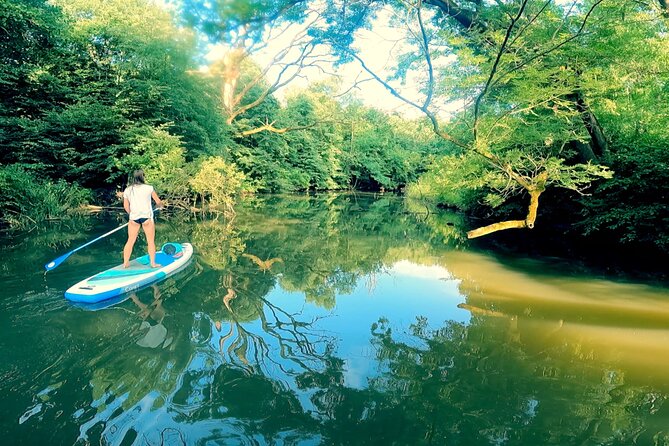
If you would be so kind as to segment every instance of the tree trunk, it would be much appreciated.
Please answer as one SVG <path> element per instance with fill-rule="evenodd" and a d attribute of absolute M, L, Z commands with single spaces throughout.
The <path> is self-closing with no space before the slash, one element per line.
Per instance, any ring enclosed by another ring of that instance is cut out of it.
<path fill-rule="evenodd" d="M 245 52 L 243 48 L 235 48 L 224 55 L 222 62 L 222 68 L 221 72 L 222 78 L 221 96 L 222 96 L 223 107 L 227 114 L 230 121 L 232 120 L 234 110 L 236 103 L 235 93 L 241 73 L 241 64 L 245 56 Z"/>
<path fill-rule="evenodd" d="M 574 103 L 589 136 L 589 141 L 585 143 L 578 141 L 572 141 L 571 145 L 579 154 L 582 162 L 608 163 L 610 159 L 610 155 L 607 141 L 602 128 L 598 120 L 585 100 L 581 91 L 577 90 L 566 97 Z"/>
<path fill-rule="evenodd" d="M 598 159 L 594 152 L 590 143 L 577 140 L 570 141 L 570 146 L 577 152 L 579 156 L 579 160 L 582 162 L 597 162 Z"/>
<path fill-rule="evenodd" d="M 604 135 L 602 127 L 591 109 L 585 101 L 582 93 L 579 89 L 575 94 L 576 98 L 576 105 L 581 117 L 590 137 L 590 146 L 595 156 L 597 157 L 596 160 L 604 163 L 608 163 L 610 159 L 608 144 Z"/>
<path fill-rule="evenodd" d="M 663 14 L 665 17 L 669 17 L 669 2 L 666 0 L 658 0 Z"/>

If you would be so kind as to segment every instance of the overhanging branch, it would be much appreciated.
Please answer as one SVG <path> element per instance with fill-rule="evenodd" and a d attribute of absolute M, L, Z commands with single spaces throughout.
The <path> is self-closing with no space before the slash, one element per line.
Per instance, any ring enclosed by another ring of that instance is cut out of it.
<path fill-rule="evenodd" d="M 259 133 L 266 131 L 271 133 L 284 134 L 291 131 L 303 130 L 312 128 L 316 126 L 340 121 L 331 121 L 316 121 L 312 123 L 304 125 L 279 128 L 274 127 L 275 121 L 271 122 L 267 122 L 261 126 L 245 131 L 239 132 L 239 136 L 243 137 Z"/>

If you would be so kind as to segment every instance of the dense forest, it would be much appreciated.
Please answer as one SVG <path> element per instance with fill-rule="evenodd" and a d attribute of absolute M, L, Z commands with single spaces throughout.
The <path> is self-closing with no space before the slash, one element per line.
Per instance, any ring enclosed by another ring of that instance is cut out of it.
<path fill-rule="evenodd" d="M 140 167 L 171 206 L 188 210 L 212 207 L 230 211 L 237 196 L 252 193 L 339 190 L 396 191 L 441 206 L 457 209 L 474 218 L 472 238 L 511 228 L 542 228 L 545 234 L 585 237 L 664 251 L 669 247 L 669 108 L 669 36 L 669 9 L 664 1 L 632 2 L 620 0 L 548 1 L 419 0 L 414 2 L 384 0 L 309 2 L 302 0 L 250 1 L 216 1 L 184 0 L 169 7 L 146 0 L 0 0 L 0 219 L 5 228 L 23 228 L 63 217 L 84 204 L 111 204 L 130 171 Z M 377 83 L 422 114 L 417 120 L 367 107 L 354 94 L 366 85 L 347 86 L 334 76 L 303 89 L 291 88 L 291 81 L 318 64 L 358 64 L 367 81 Z M 383 19 L 398 29 L 401 40 L 391 71 L 368 66 L 356 38 Z M 253 57 L 265 43 L 292 26 L 302 30 L 264 67 Z M 203 60 L 203 42 L 223 44 L 229 50 L 215 63 Z M 442 113 L 446 104 L 462 104 L 455 113 Z M 407 93 L 409 83 L 419 88 L 418 98 Z"/>

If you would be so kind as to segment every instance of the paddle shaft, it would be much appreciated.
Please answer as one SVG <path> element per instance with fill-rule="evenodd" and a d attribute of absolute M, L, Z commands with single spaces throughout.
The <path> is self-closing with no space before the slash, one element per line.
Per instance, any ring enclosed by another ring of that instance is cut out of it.
<path fill-rule="evenodd" d="M 128 226 L 129 222 L 126 222 L 126 223 L 102 235 L 71 251 L 70 254 L 71 254 L 79 250 L 84 248 L 97 241 L 122 229 L 127 226 Z"/>
<path fill-rule="evenodd" d="M 128 222 L 88 242 L 61 256 L 46 264 L 44 267 L 47 272 L 54 269 L 66 260 L 69 256 L 78 251 L 107 236 L 124 228 L 130 223 Z M 153 211 L 157 213 L 163 208 L 157 208 Z"/>
<path fill-rule="evenodd" d="M 44 265 L 44 267 L 47 272 L 54 269 L 66 260 L 70 256 L 74 253 L 109 235 L 122 229 L 128 226 L 129 222 L 128 222 L 86 243 L 63 255 Z"/>

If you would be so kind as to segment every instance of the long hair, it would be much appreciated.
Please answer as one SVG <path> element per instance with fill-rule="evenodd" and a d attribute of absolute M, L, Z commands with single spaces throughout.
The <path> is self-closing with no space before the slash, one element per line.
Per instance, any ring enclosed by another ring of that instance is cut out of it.
<path fill-rule="evenodd" d="M 133 174 L 132 185 L 136 185 L 145 184 L 145 179 L 143 170 L 139 169 L 140 170 L 135 170 Z"/>

